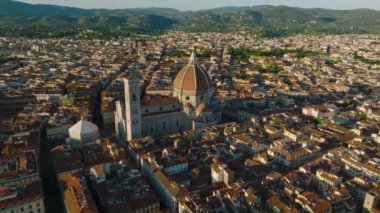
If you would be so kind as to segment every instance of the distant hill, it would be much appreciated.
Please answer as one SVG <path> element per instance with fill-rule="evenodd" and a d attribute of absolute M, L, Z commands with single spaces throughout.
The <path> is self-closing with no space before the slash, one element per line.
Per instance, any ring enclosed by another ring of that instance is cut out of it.
<path fill-rule="evenodd" d="M 121 9 L 116 9 L 112 10 L 106 9 L 83 9 L 71 7 L 58 6 L 54 5 L 30 4 L 16 1 L 12 0 L 0 0 L 0 15 L 5 16 L 70 16 L 113 16 L 140 15 L 156 15 L 175 19 L 179 19 L 192 13 L 193 12 L 182 12 L 175 9 L 169 8 L 143 8 Z"/>
<path fill-rule="evenodd" d="M 348 10 L 306 9 L 282 6 L 255 6 L 253 7 L 232 7 L 220 8 L 204 11 L 200 11 L 188 18 L 177 27 L 186 31 L 223 31 L 228 32 L 238 30 L 252 32 L 268 36 L 278 36 L 297 33 L 304 33 L 313 34 L 324 33 L 328 34 L 353 33 L 380 33 L 380 11 L 364 9 L 352 10 Z M 210 22 L 212 26 L 205 26 Z"/>
<path fill-rule="evenodd" d="M 0 36 L 18 36 L 38 38 L 41 37 L 51 37 L 74 36 L 81 32 L 88 31 L 94 32 L 91 36 L 105 37 L 120 36 L 125 36 L 131 33 L 158 33 L 172 28 L 178 22 L 176 17 L 180 12 L 173 9 L 157 8 L 131 9 L 119 10 L 97 9 L 90 10 L 77 8 L 56 6 L 52 5 L 35 5 L 18 2 L 10 0 L 0 0 Z"/>
<path fill-rule="evenodd" d="M 69 7 L 56 6 L 52 5 L 34 5 L 15 1 L 7 0 L 0 0 L 0 15 L 15 16 L 52 16 L 50 15 L 58 16 L 89 15 L 93 13 L 93 11 L 89 10 L 82 9 Z"/>
<path fill-rule="evenodd" d="M 159 33 L 174 29 L 192 32 L 231 32 L 244 31 L 270 37 L 300 33 L 313 34 L 370 33 L 380 33 L 380 11 L 366 9 L 350 10 L 307 9 L 283 6 L 226 7 L 194 12 L 184 12 L 168 8 L 143 8 L 110 10 L 106 9 L 84 9 L 51 5 L 35 5 L 9 0 L 0 0 L 0 36 L 50 37 L 72 36 L 82 32 L 92 32 L 92 36 L 108 37 L 113 36 L 124 36 L 133 33 Z"/>

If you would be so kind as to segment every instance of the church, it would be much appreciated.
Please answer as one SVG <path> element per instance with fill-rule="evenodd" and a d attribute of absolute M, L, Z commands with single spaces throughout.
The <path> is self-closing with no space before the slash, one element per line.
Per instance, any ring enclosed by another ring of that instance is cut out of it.
<path fill-rule="evenodd" d="M 214 125 L 218 122 L 218 116 L 211 106 L 212 104 L 213 90 L 209 76 L 198 64 L 194 53 L 192 53 L 188 62 L 178 73 L 173 83 L 173 91 L 171 96 L 158 96 L 140 97 L 140 89 L 139 85 L 140 79 L 137 77 L 132 77 L 124 78 L 125 96 L 125 107 L 120 102 L 116 102 L 115 123 L 115 129 L 119 137 L 127 141 L 147 136 L 158 136 L 176 133 L 188 130 L 192 130 L 209 126 Z"/>

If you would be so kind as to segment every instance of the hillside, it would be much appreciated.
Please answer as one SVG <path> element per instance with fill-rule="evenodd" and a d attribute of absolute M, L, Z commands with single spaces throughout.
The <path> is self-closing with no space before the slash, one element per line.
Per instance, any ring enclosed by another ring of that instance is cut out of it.
<path fill-rule="evenodd" d="M 320 33 L 332 34 L 351 33 L 380 33 L 380 12 L 374 10 L 362 9 L 346 11 L 321 9 L 306 9 L 281 6 L 256 6 L 254 7 L 241 7 L 221 8 L 205 11 L 201 11 L 193 15 L 179 25 L 179 28 L 186 31 L 225 31 L 227 32 L 236 31 L 237 29 L 260 34 L 266 36 L 278 36 L 297 33 L 317 34 Z M 206 23 L 213 23 L 206 28 Z"/>
<path fill-rule="evenodd" d="M 91 37 L 101 37 L 124 36 L 134 33 L 158 33 L 172 28 L 177 22 L 175 18 L 167 18 L 166 15 L 170 16 L 172 10 L 174 15 L 176 10 L 156 8 L 121 10 L 114 10 L 100 9 L 88 10 L 76 8 L 50 5 L 34 5 L 8 0 L 0 0 L 0 36 L 19 36 L 36 38 L 43 37 L 54 37 L 73 36 L 83 32 L 92 32 Z"/>
<path fill-rule="evenodd" d="M 74 36 L 84 32 L 91 32 L 92 36 L 107 37 L 128 35 L 132 33 L 160 33 L 170 30 L 182 30 L 192 32 L 231 32 L 244 31 L 264 36 L 281 36 L 299 33 L 311 34 L 372 33 L 380 33 L 380 11 L 362 9 L 346 11 L 342 10 L 314 9 L 306 9 L 282 6 L 227 7 L 193 12 L 184 12 L 168 8 L 143 8 L 110 10 L 106 9 L 95 9 L 91 10 L 78 8 L 49 5 L 34 5 L 8 0 L 0 0 L 0 36 L 48 37 Z"/>
<path fill-rule="evenodd" d="M 50 15 L 57 16 L 61 16 L 84 15 L 91 15 L 94 11 L 75 8 L 50 5 L 33 5 L 25 3 L 15 1 L 7 0 L 0 0 L 0 15 L 3 16 L 52 16 Z"/>

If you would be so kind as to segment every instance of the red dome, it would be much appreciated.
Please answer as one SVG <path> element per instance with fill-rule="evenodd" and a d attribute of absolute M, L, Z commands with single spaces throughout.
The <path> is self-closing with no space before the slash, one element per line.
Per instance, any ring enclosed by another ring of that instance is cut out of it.
<path fill-rule="evenodd" d="M 195 64 L 195 60 L 194 55 L 192 55 L 189 62 L 177 75 L 174 81 L 174 82 L 173 86 L 175 90 L 183 91 L 198 92 L 200 91 L 205 92 L 209 90 L 211 86 L 211 82 L 209 77 L 207 73 L 200 68 L 199 65 Z"/>

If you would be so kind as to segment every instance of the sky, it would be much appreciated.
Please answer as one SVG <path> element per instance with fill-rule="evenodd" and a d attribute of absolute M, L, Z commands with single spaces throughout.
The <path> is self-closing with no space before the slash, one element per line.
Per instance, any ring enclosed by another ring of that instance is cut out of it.
<path fill-rule="evenodd" d="M 49 4 L 87 8 L 100 8 L 119 9 L 143 7 L 162 7 L 179 9 L 183 11 L 190 10 L 197 10 L 214 8 L 228 6 L 243 6 L 266 5 L 283 5 L 307 8 L 313 8 L 318 7 L 318 8 L 341 9 L 351 9 L 366 8 L 380 10 L 380 0 L 17 0 L 19 1 L 29 3 Z"/>

